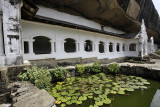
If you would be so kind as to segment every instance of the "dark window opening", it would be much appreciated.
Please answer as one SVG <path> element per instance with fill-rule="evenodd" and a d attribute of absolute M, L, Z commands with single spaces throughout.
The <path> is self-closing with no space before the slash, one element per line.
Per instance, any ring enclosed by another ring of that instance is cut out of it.
<path fill-rule="evenodd" d="M 99 44 L 99 51 L 100 53 L 104 53 L 104 42 L 100 41 Z"/>
<path fill-rule="evenodd" d="M 88 40 L 87 40 L 85 42 L 84 48 L 85 46 L 85 51 L 87 52 L 91 52 L 92 50 L 92 41 Z"/>
<path fill-rule="evenodd" d="M 113 52 L 113 43 L 110 42 L 109 45 L 109 52 Z"/>
<path fill-rule="evenodd" d="M 122 49 L 122 51 L 125 51 L 125 44 L 123 44 Z"/>
<path fill-rule="evenodd" d="M 118 42 L 116 48 L 117 46 L 117 52 L 121 51 L 120 50 L 120 44 Z"/>
<path fill-rule="evenodd" d="M 70 38 L 66 38 L 68 39 L 65 39 L 64 48 L 65 52 L 67 53 L 76 52 L 76 47 L 75 40 Z"/>
<path fill-rule="evenodd" d="M 132 51 L 136 51 L 136 45 L 137 44 L 133 43 L 131 45 L 130 43 L 129 50 Z"/>
<path fill-rule="evenodd" d="M 24 52 L 25 54 L 29 53 L 29 45 L 27 41 L 24 41 Z"/>
<path fill-rule="evenodd" d="M 33 45 L 33 49 L 35 54 L 50 54 L 51 52 L 51 46 L 50 39 L 46 37 L 41 36 L 37 36 L 37 37 L 32 38 L 36 40 L 34 41 Z"/>

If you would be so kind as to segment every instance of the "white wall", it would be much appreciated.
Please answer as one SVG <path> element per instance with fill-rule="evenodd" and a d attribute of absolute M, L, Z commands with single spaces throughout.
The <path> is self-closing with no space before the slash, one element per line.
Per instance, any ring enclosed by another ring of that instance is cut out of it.
<path fill-rule="evenodd" d="M 104 29 L 104 31 L 111 32 L 119 34 L 125 34 L 125 32 L 119 30 L 109 27 L 105 26 Z"/>
<path fill-rule="evenodd" d="M 4 66 L 5 62 L 5 60 L 3 48 L 3 44 L 2 31 L 2 20 L 1 22 L 2 18 L 0 14 L 0 67 L 3 66 Z"/>
<path fill-rule="evenodd" d="M 2 30 L 2 18 L 0 14 L 0 56 L 4 55 L 3 47 L 3 43 Z"/>
<path fill-rule="evenodd" d="M 38 36 L 45 36 L 51 39 L 52 39 L 52 41 L 56 42 L 56 52 L 46 55 L 35 55 L 34 53 L 32 54 L 24 54 L 24 59 L 31 60 L 36 59 L 40 59 L 53 58 L 60 59 L 73 58 L 80 57 L 85 58 L 98 57 L 98 59 L 107 58 L 111 59 L 114 58 L 122 57 L 127 56 L 137 56 L 138 54 L 138 52 L 129 52 L 129 44 L 132 43 L 137 43 L 137 40 L 130 40 L 117 37 L 90 32 L 81 30 L 74 29 L 63 27 L 52 25 L 45 24 L 41 23 L 26 21 L 23 20 L 22 23 L 22 29 L 23 35 L 22 40 L 25 41 L 29 41 L 33 42 L 33 37 Z M 72 38 L 76 40 L 76 46 L 79 42 L 80 46 L 79 45 L 80 50 L 79 51 L 72 53 L 68 53 L 64 52 L 64 40 L 67 38 Z M 115 52 L 109 52 L 108 47 L 110 42 L 117 44 L 115 43 L 120 43 L 122 47 L 123 42 L 126 46 L 126 51 L 124 52 L 123 53 L 122 48 L 120 52 L 113 51 Z M 85 40 L 91 40 L 95 46 L 95 49 L 92 51 L 94 52 L 85 52 L 84 49 L 84 44 Z M 99 41 L 103 41 L 105 44 L 105 53 L 99 53 L 98 44 L 99 46 Z"/>
<path fill-rule="evenodd" d="M 39 7 L 38 5 L 39 9 L 37 13 L 35 14 L 37 15 L 46 17 L 62 21 L 64 21 L 80 25 L 86 26 L 92 28 L 98 29 L 101 30 L 101 25 L 99 23 L 83 18 L 83 17 L 71 15 L 67 13 L 62 12 L 49 8 L 44 7 L 39 5 Z M 120 34 L 124 34 L 125 32 L 118 30 L 115 29 L 110 27 L 104 27 L 104 30 L 110 32 Z"/>

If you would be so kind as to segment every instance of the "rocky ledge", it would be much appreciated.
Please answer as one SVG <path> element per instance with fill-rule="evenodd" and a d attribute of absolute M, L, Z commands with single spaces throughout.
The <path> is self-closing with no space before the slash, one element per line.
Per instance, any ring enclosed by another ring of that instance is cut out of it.
<path fill-rule="evenodd" d="M 39 89 L 32 84 L 28 82 L 16 82 L 11 85 L 12 89 L 11 87 L 11 97 L 13 101 L 13 103 L 12 107 L 56 107 L 55 102 L 54 96 L 53 98 L 46 90 L 43 90 L 45 89 L 41 90 Z"/>

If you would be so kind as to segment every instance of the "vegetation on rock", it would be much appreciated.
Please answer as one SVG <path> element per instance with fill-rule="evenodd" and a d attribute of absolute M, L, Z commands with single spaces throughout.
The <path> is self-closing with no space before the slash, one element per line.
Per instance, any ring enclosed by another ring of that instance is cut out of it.
<path fill-rule="evenodd" d="M 29 81 L 34 84 L 39 88 L 42 89 L 47 89 L 48 91 L 48 87 L 49 88 L 51 84 L 50 85 L 51 81 L 51 76 L 50 71 L 46 68 L 43 67 L 39 68 L 35 66 L 31 67 L 33 68 L 26 68 L 24 69 L 28 72 L 22 73 L 21 72 L 18 76 L 18 78 L 22 80 L 23 81 Z"/>
<path fill-rule="evenodd" d="M 82 64 L 76 64 L 76 70 L 78 75 L 82 75 L 83 74 L 85 70 L 85 66 Z"/>
<path fill-rule="evenodd" d="M 117 63 L 112 64 L 108 65 L 109 72 L 114 75 L 118 73 L 119 71 L 119 67 Z"/>
<path fill-rule="evenodd" d="M 56 81 L 61 81 L 65 79 L 66 77 L 67 70 L 62 67 L 56 66 L 54 70 L 50 72 L 53 74 L 53 80 Z"/>
<path fill-rule="evenodd" d="M 96 62 L 92 65 L 91 70 L 93 73 L 100 73 L 102 68 L 101 64 L 98 62 Z"/>

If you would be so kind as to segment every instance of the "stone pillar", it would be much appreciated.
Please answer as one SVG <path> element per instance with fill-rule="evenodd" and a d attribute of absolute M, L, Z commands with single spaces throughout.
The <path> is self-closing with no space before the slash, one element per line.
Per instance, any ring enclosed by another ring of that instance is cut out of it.
<path fill-rule="evenodd" d="M 95 40 L 93 47 L 93 51 L 97 53 L 99 53 L 99 42 L 96 42 Z M 94 48 L 94 44 L 95 46 L 95 51 Z"/>
<path fill-rule="evenodd" d="M 80 50 L 80 43 L 76 41 L 76 52 L 79 52 Z"/>
<path fill-rule="evenodd" d="M 4 48 L 3 43 L 2 30 L 2 24 L 1 20 L 2 20 L 0 15 L 0 56 L 4 56 Z"/>
<path fill-rule="evenodd" d="M 143 53 L 144 55 L 143 50 L 144 52 L 143 47 L 143 43 L 139 43 L 139 55 L 142 59 L 143 57 Z"/>
<path fill-rule="evenodd" d="M 148 50 L 147 47 L 148 49 L 148 44 L 146 42 L 144 46 L 145 46 L 145 51 L 144 55 L 147 55 L 148 54 Z"/>
<path fill-rule="evenodd" d="M 109 52 L 109 43 L 107 41 L 105 44 L 105 51 L 106 53 Z"/>
<path fill-rule="evenodd" d="M 119 52 L 122 52 L 122 46 L 123 46 L 120 42 L 119 44 Z"/>
<path fill-rule="evenodd" d="M 33 50 L 33 42 L 36 40 L 32 40 L 28 41 L 29 43 L 29 54 L 33 55 L 34 54 L 35 54 Z"/>
<path fill-rule="evenodd" d="M 61 46 L 62 50 L 61 51 L 66 53 L 65 50 L 64 44 L 66 43 L 65 39 L 64 41 L 59 42 L 61 43 Z"/>
<path fill-rule="evenodd" d="M 113 43 L 113 52 L 116 52 L 116 43 Z"/>
<path fill-rule="evenodd" d="M 21 14 L 22 0 L 16 1 L 12 1 L 12 5 L 10 0 L 1 0 L 1 4 L 3 16 L 3 33 L 5 56 L 6 64 L 5 64 L 6 66 L 11 65 L 19 65 L 23 63 L 22 50 L 22 38 L 21 25 L 20 20 L 21 22 Z"/>
<path fill-rule="evenodd" d="M 54 55 L 55 53 L 55 43 L 54 45 L 55 41 L 51 40 L 50 39 L 51 47 L 51 54 Z"/>

